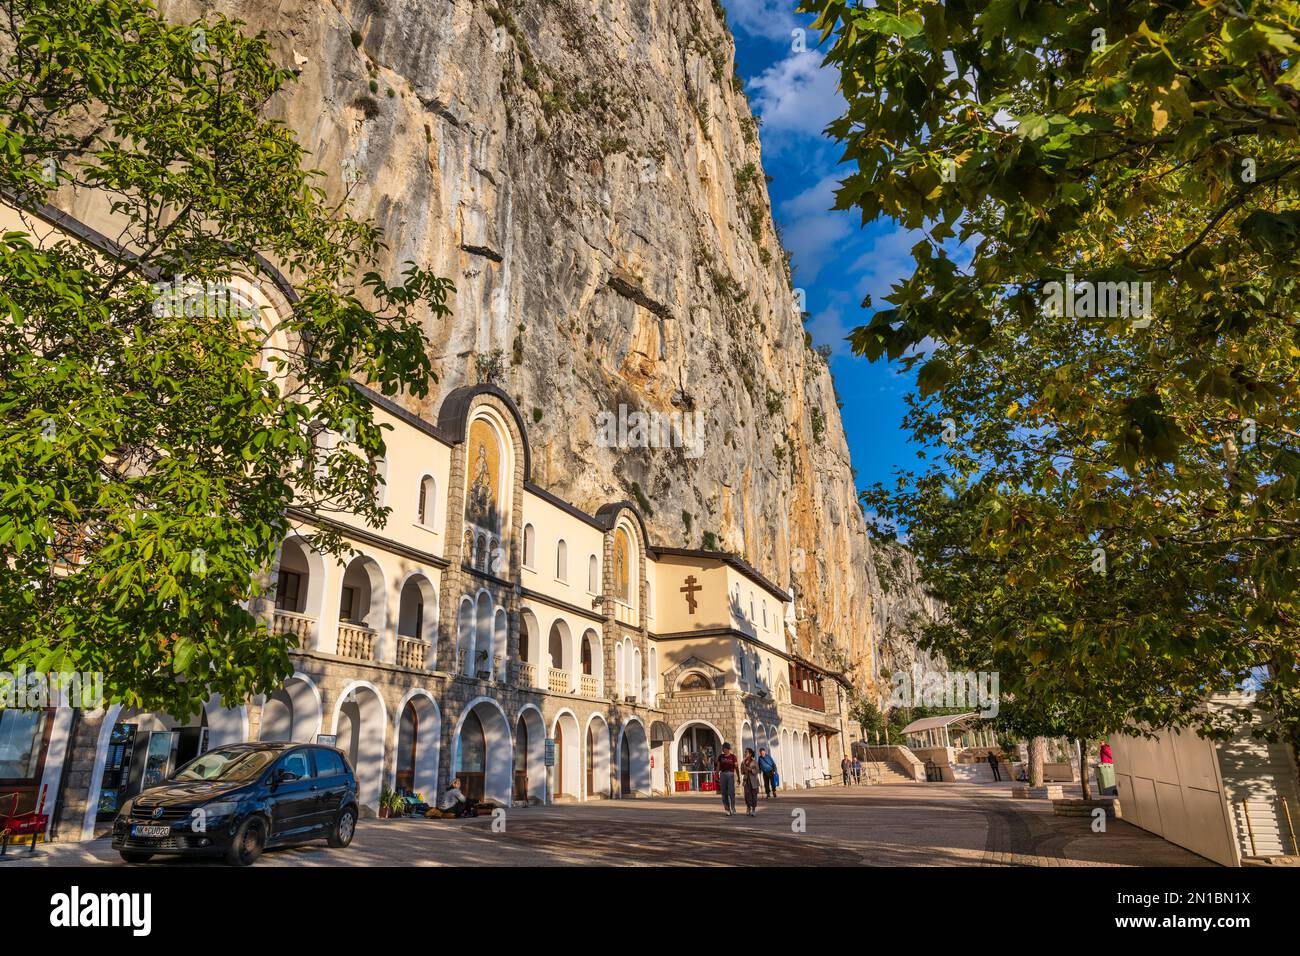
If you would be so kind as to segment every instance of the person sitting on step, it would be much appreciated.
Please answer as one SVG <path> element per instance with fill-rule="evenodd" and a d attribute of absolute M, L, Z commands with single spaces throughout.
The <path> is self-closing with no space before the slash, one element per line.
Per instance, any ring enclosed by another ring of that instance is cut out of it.
<path fill-rule="evenodd" d="M 473 802 L 466 798 L 460 788 L 461 780 L 457 777 L 452 780 L 450 785 L 444 793 L 442 804 L 442 810 L 451 812 L 457 818 L 472 816 L 477 816 L 477 811 Z"/>

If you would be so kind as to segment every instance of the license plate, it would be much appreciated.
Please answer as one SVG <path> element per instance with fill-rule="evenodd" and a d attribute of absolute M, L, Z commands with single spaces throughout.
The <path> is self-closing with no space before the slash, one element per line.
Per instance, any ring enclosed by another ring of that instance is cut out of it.
<path fill-rule="evenodd" d="M 171 826 L 143 825 L 134 825 L 131 829 L 131 833 L 133 837 L 154 838 L 165 838 L 171 835 Z"/>

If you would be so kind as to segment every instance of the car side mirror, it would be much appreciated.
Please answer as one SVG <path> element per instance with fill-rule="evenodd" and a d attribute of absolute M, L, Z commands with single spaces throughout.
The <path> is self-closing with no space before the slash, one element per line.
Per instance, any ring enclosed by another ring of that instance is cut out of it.
<path fill-rule="evenodd" d="M 282 768 L 274 773 L 272 782 L 276 784 L 292 782 L 299 779 L 298 775 L 292 771 Z"/>

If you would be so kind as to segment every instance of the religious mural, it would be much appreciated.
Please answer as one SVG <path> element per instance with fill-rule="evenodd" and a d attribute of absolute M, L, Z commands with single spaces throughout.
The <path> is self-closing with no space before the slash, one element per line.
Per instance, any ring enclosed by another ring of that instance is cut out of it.
<path fill-rule="evenodd" d="M 620 528 L 615 531 L 613 546 L 614 568 L 614 581 L 615 595 L 619 599 L 630 603 L 630 571 L 631 550 L 628 534 L 624 529 Z"/>
<path fill-rule="evenodd" d="M 480 418 L 471 424 L 468 443 L 468 484 L 465 509 L 466 530 L 465 535 L 465 562 L 477 569 L 498 574 L 501 561 L 499 553 L 502 517 L 501 488 L 501 452 L 498 437 L 490 424 Z"/>

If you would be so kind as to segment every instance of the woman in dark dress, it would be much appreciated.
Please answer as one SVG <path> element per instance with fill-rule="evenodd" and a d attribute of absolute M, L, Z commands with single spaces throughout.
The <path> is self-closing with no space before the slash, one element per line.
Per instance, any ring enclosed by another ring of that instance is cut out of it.
<path fill-rule="evenodd" d="M 744 798 L 748 816 L 755 816 L 758 798 L 760 774 L 757 762 L 752 748 L 746 748 L 740 770 L 743 784 Z"/>

